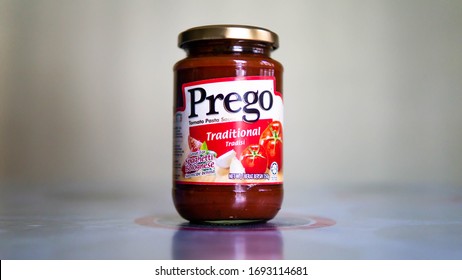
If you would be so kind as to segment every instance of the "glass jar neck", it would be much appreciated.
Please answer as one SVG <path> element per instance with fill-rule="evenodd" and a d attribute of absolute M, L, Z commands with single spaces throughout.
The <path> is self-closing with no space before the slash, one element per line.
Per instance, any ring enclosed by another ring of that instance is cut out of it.
<path fill-rule="evenodd" d="M 263 56 L 269 57 L 272 50 L 272 45 L 268 43 L 254 41 L 244 40 L 236 40 L 224 39 L 222 40 L 206 40 L 191 42 L 184 45 L 183 46 L 188 56 L 192 57 L 197 56 L 208 56 L 212 55 L 216 56 L 221 55 L 240 55 L 244 54 L 248 55 Z"/>

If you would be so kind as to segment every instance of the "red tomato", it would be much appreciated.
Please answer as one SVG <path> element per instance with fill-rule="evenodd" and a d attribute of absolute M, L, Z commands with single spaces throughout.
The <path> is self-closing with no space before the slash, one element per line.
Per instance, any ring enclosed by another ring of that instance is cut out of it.
<path fill-rule="evenodd" d="M 259 143 L 265 150 L 267 154 L 268 160 L 268 169 L 274 161 L 276 162 L 280 171 L 282 169 L 283 149 L 283 133 L 282 126 L 281 122 L 277 121 L 272 121 L 268 126 L 263 132 L 260 137 Z"/>
<path fill-rule="evenodd" d="M 259 145 L 255 144 L 256 145 L 250 145 L 241 153 L 240 160 L 246 172 L 252 174 L 260 174 L 265 173 L 268 164 L 265 150 Z"/>

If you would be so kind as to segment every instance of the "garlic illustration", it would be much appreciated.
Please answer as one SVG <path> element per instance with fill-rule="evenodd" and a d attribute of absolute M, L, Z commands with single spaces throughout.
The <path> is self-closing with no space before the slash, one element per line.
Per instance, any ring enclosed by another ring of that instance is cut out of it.
<path fill-rule="evenodd" d="M 235 157 L 234 156 L 231 160 L 230 167 L 230 173 L 241 173 L 239 174 L 245 173 L 245 170 L 241 162 Z"/>
<path fill-rule="evenodd" d="M 216 159 L 216 163 L 218 167 L 225 169 L 230 168 L 231 163 L 234 157 L 235 159 L 236 157 L 236 153 L 234 150 L 230 150 Z"/>

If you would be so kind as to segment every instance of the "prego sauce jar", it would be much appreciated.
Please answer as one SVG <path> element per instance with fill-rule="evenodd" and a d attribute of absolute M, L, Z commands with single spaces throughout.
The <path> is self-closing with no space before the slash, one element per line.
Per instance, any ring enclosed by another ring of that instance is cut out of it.
<path fill-rule="evenodd" d="M 173 182 L 173 198 L 176 209 L 182 217 L 192 222 L 225 223 L 241 223 L 271 220 L 280 210 L 283 198 L 283 130 L 282 65 L 270 57 L 270 53 L 278 47 L 278 35 L 266 29 L 252 26 L 232 25 L 214 25 L 197 27 L 182 32 L 179 36 L 179 47 L 186 51 L 187 57 L 175 64 L 174 69 Z"/>

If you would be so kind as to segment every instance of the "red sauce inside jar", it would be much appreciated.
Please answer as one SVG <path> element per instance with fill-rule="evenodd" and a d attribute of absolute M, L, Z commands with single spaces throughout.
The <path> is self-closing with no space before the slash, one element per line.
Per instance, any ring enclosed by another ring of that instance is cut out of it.
<path fill-rule="evenodd" d="M 268 30 L 256 27 L 222 25 L 192 28 L 179 35 L 179 46 L 187 51 L 187 57 L 174 65 L 175 103 L 173 200 L 178 213 L 184 218 L 192 222 L 237 223 L 264 221 L 272 219 L 280 210 L 283 198 L 282 165 L 282 65 L 270 57 L 270 52 L 278 47 L 277 35 Z"/>

